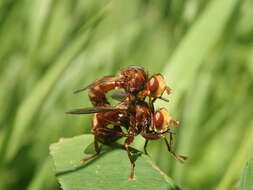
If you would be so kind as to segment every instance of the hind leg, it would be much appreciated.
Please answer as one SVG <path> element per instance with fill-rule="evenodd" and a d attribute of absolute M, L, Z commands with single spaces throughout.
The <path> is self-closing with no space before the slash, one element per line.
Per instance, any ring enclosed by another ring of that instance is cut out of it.
<path fill-rule="evenodd" d="M 94 143 L 95 149 L 95 153 L 91 155 L 80 160 L 81 163 L 85 163 L 84 162 L 93 158 L 100 154 L 100 148 L 97 140 L 95 136 L 94 137 Z"/>
<path fill-rule="evenodd" d="M 82 159 L 81 158 L 81 163 L 85 163 L 84 162 L 93 158 L 99 155 L 101 151 L 101 147 L 99 146 L 99 142 L 103 143 L 104 144 L 110 144 L 116 141 L 120 138 L 126 135 L 122 132 L 120 127 L 118 126 L 114 126 L 114 128 L 112 129 L 104 127 L 105 128 L 96 128 L 94 131 L 94 139 L 95 153 L 89 156 Z"/>
<path fill-rule="evenodd" d="M 124 145 L 126 150 L 131 164 L 131 168 L 130 177 L 129 179 L 131 180 L 135 180 L 135 176 L 134 172 L 135 162 L 132 154 L 129 149 L 129 145 L 133 142 L 134 138 L 134 136 L 129 136 L 125 141 Z"/>

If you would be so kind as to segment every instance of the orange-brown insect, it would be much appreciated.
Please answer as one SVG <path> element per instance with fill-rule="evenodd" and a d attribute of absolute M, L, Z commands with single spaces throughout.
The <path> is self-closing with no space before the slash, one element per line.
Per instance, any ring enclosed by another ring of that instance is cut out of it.
<path fill-rule="evenodd" d="M 131 66 L 121 70 L 116 75 L 112 76 L 106 76 L 83 88 L 75 91 L 77 93 L 89 89 L 89 97 L 91 101 L 94 106 L 101 106 L 110 105 L 106 98 L 106 93 L 111 90 L 120 89 L 124 89 L 126 94 L 126 95 L 130 95 L 134 98 L 139 99 L 144 99 L 147 95 L 149 98 L 150 105 L 158 98 L 168 101 L 164 98 L 161 97 L 165 90 L 169 94 L 171 93 L 171 89 L 167 86 L 163 77 L 161 74 L 157 74 L 153 75 L 148 79 L 148 74 L 142 67 L 136 66 Z"/>
<path fill-rule="evenodd" d="M 131 163 L 132 169 L 131 167 L 130 179 L 134 179 L 134 167 L 135 165 L 132 153 L 129 149 L 129 145 L 134 141 L 134 137 L 138 135 L 142 135 L 146 140 L 144 147 L 145 154 L 147 154 L 146 148 L 149 140 L 164 139 L 169 152 L 178 160 L 182 162 L 187 158 L 185 156 L 177 155 L 172 149 L 172 136 L 173 132 L 169 128 L 170 125 L 179 125 L 178 121 L 172 119 L 168 112 L 164 109 L 159 109 L 155 112 L 152 106 L 151 108 L 145 101 L 141 100 L 136 100 L 133 102 L 128 96 L 124 100 L 114 107 L 109 106 L 89 108 L 79 109 L 73 110 L 66 113 L 73 114 L 84 114 L 95 113 L 93 118 L 92 127 L 92 131 L 94 135 L 94 140 L 95 148 L 96 152 L 92 155 L 81 160 L 84 161 L 88 160 L 96 156 L 100 153 L 100 148 L 98 142 L 105 144 L 109 144 L 113 143 L 124 136 L 125 138 L 124 146 L 128 154 L 129 159 Z M 166 139 L 165 133 L 170 133 L 170 140 Z M 127 130 L 127 134 L 123 132 L 121 127 L 123 127 Z M 109 124 L 113 125 L 113 129 L 108 127 Z M 134 106 L 129 106 L 130 102 Z"/>

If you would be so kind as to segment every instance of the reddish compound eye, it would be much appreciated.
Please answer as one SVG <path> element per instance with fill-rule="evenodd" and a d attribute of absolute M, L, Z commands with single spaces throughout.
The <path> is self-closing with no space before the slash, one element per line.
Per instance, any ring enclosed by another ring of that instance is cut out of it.
<path fill-rule="evenodd" d="M 163 108 L 161 109 L 160 109 L 154 113 L 154 131 L 160 133 L 164 132 L 168 130 L 169 124 L 171 120 L 171 117 L 167 111 Z"/>
<path fill-rule="evenodd" d="M 167 87 L 164 79 L 162 75 L 158 74 L 154 75 L 149 79 L 147 83 L 146 88 L 148 92 L 150 97 L 152 97 L 156 98 L 161 97 L 163 93 L 166 89 Z"/>
<path fill-rule="evenodd" d="M 164 120 L 164 118 L 161 112 L 159 111 L 158 110 L 155 114 L 154 119 L 154 123 L 156 128 L 160 128 L 163 124 Z"/>
<path fill-rule="evenodd" d="M 158 88 L 159 87 L 159 83 L 156 77 L 151 77 L 151 79 L 147 82 L 147 86 L 148 90 L 152 91 L 150 92 L 155 92 Z"/>

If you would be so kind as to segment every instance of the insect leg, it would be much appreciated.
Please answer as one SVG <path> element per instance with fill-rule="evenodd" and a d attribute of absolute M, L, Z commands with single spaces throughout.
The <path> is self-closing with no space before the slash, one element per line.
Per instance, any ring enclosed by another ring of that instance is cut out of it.
<path fill-rule="evenodd" d="M 174 134 L 170 133 L 170 137 L 169 144 L 171 148 L 173 145 L 173 135 Z"/>
<path fill-rule="evenodd" d="M 154 112 L 154 102 L 155 102 L 157 98 L 153 98 L 149 97 L 149 106 L 152 112 Z"/>
<path fill-rule="evenodd" d="M 151 140 L 159 139 L 164 138 L 164 136 L 160 134 L 153 134 L 142 132 L 141 135 L 145 138 L 144 151 L 145 154 L 148 155 L 147 149 L 148 141 Z"/>
<path fill-rule="evenodd" d="M 157 139 L 162 139 L 162 138 L 164 139 L 167 146 L 168 150 L 175 158 L 181 162 L 182 162 L 188 158 L 186 157 L 181 155 L 177 155 L 172 149 L 172 142 L 170 142 L 168 141 L 164 135 L 160 134 L 153 134 L 145 133 L 141 133 L 142 136 L 146 139 L 154 140 Z M 172 139 L 171 137 L 171 141 L 172 141 Z M 170 135 L 172 136 L 172 134 Z"/>
<path fill-rule="evenodd" d="M 131 168 L 130 177 L 129 179 L 131 180 L 135 180 L 135 176 L 134 171 L 135 164 L 132 154 L 129 149 L 129 145 L 133 142 L 134 138 L 134 136 L 129 136 L 125 141 L 124 145 L 126 150 L 128 154 L 129 159 L 131 163 Z"/>
<path fill-rule="evenodd" d="M 172 150 L 172 146 L 171 145 L 168 141 L 167 138 L 164 138 L 166 144 L 169 152 L 179 161 L 182 163 L 187 159 L 187 157 L 182 155 L 178 155 Z"/>
<path fill-rule="evenodd" d="M 94 137 L 95 152 L 95 153 L 91 155 L 80 160 L 81 163 L 85 163 L 84 162 L 93 158 L 97 156 L 97 154 L 98 156 L 100 152 L 100 148 L 97 139 L 96 141 L 96 137 Z"/>
<path fill-rule="evenodd" d="M 148 154 L 147 149 L 148 141 L 150 140 L 146 139 L 145 140 L 144 148 L 144 152 L 147 156 Z"/>

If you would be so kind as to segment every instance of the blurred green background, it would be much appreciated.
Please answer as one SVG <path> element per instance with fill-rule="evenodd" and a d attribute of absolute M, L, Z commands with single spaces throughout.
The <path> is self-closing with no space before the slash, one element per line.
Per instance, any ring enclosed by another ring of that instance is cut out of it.
<path fill-rule="evenodd" d="M 129 65 L 141 65 L 151 74 L 163 73 L 174 93 L 167 97 L 171 100 L 169 104 L 158 102 L 155 107 L 166 107 L 176 120 L 182 123 L 176 130 L 175 152 L 188 156 L 189 160 L 183 165 L 172 159 L 163 142 L 153 141 L 148 148 L 153 159 L 162 170 L 170 176 L 184 189 L 196 190 L 211 189 L 231 189 L 235 187 L 247 160 L 252 156 L 253 134 L 253 82 L 253 0 L 247 0 L 114 0 L 109 1 L 79 0 L 1 0 L 0 5 L 0 123 L 0 189 L 12 190 L 17 189 L 39 190 L 60 189 L 55 178 L 52 164 L 49 155 L 49 145 L 63 137 L 71 137 L 85 133 L 90 133 L 91 116 L 79 117 L 64 115 L 65 111 L 74 108 L 90 106 L 86 92 L 74 96 L 73 91 L 105 75 L 110 75 Z"/>

